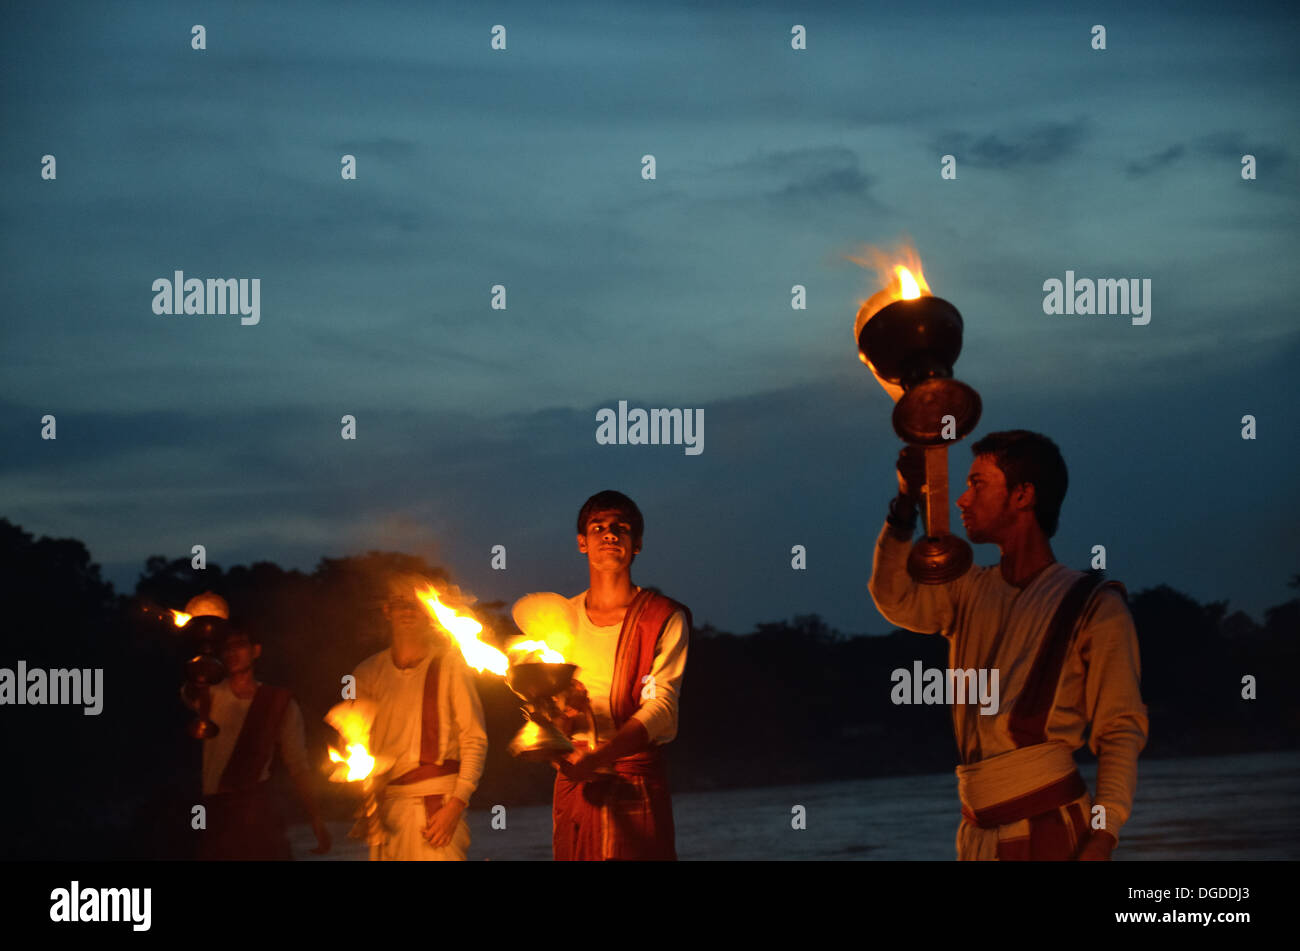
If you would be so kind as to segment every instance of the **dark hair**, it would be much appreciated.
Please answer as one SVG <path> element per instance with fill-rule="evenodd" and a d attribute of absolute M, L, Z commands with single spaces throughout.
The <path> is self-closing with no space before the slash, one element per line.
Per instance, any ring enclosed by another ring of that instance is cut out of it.
<path fill-rule="evenodd" d="M 628 520 L 634 540 L 641 541 L 644 528 L 644 521 L 641 513 L 634 501 L 622 493 L 612 490 L 604 490 L 590 497 L 581 508 L 577 520 L 577 534 L 586 535 L 588 523 L 592 514 L 604 510 L 616 510 Z"/>
<path fill-rule="evenodd" d="M 1008 492 L 1017 485 L 1032 484 L 1035 488 L 1034 514 L 1041 529 L 1050 538 L 1055 534 L 1058 526 L 1060 509 L 1068 487 L 1068 474 L 1066 464 L 1056 444 L 1046 436 L 1026 430 L 993 432 L 971 445 L 974 455 L 991 455 L 1005 476 Z"/>

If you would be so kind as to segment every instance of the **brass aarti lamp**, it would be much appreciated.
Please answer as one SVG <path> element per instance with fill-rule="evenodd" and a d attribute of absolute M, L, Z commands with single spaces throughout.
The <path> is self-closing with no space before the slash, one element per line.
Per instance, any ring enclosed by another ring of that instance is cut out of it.
<path fill-rule="evenodd" d="M 953 377 L 953 366 L 961 350 L 963 323 L 960 313 L 950 302 L 931 295 L 918 266 L 915 276 L 907 267 L 897 266 L 889 286 L 872 296 L 859 310 L 855 327 L 859 356 L 895 403 L 892 419 L 894 430 L 905 442 L 924 447 L 926 472 L 924 516 L 925 535 L 913 545 L 908 561 L 909 576 L 922 584 L 943 584 L 961 577 L 974 561 L 969 544 L 949 531 L 947 447 L 971 433 L 979 421 L 982 405 L 977 391 Z"/>

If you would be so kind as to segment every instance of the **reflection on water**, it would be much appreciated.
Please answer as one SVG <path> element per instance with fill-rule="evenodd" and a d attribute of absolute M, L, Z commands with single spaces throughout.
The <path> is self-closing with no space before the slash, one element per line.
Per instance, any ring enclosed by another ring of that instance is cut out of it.
<path fill-rule="evenodd" d="M 955 776 L 944 774 L 674 795 L 678 853 L 681 859 L 775 860 L 784 859 L 870 860 L 952 860 L 959 813 Z M 1139 761 L 1139 781 L 1133 816 L 1123 829 L 1115 860 L 1300 859 L 1300 826 L 1294 806 L 1300 797 L 1300 752 L 1287 752 Z M 510 807 L 505 830 L 492 830 L 490 812 L 482 807 L 467 814 L 472 836 L 470 860 L 550 860 L 550 806 Z M 346 836 L 351 823 L 332 823 L 336 849 L 326 860 L 365 860 L 366 848 Z M 315 843 L 308 826 L 296 826 L 290 831 L 296 857 L 319 861 L 307 852 Z M 793 807 L 806 808 L 806 830 L 792 829 Z M 1095 788 L 1095 764 L 1082 769 L 1090 788 Z"/>

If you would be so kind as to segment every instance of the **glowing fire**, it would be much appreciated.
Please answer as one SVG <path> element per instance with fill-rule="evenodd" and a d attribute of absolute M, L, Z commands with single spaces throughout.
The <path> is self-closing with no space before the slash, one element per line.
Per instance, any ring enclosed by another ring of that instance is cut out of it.
<path fill-rule="evenodd" d="M 430 587 L 416 590 L 417 596 L 443 629 L 447 631 L 456 642 L 467 664 L 480 672 L 487 670 L 504 677 L 507 672 L 509 664 L 505 654 L 477 638 L 483 629 L 483 625 L 471 616 L 460 612 L 441 601 L 436 590 Z"/>
<path fill-rule="evenodd" d="M 344 781 L 350 782 L 363 780 L 369 776 L 375 766 L 375 760 L 369 753 L 363 743 L 347 744 L 348 756 L 343 758 L 333 747 L 329 749 L 330 761 L 337 763 L 346 764 Z"/>
<path fill-rule="evenodd" d="M 876 272 L 881 288 L 860 306 L 854 326 L 854 338 L 858 339 L 866 323 L 883 308 L 897 301 L 918 299 L 923 296 L 933 296 L 925 278 L 918 253 L 910 243 L 905 242 L 890 250 L 867 246 L 859 256 L 848 256 L 851 260 L 863 267 Z M 903 394 L 902 387 L 884 380 L 871 368 L 877 380 L 896 403 Z M 871 367 L 866 358 L 859 350 L 859 360 Z"/>
<path fill-rule="evenodd" d="M 331 782 L 354 782 L 367 779 L 375 770 L 377 762 L 368 749 L 369 736 L 375 713 L 375 705 L 367 701 L 345 701 L 332 708 L 325 717 L 326 722 L 336 730 L 342 738 L 347 752 L 345 756 L 332 747 L 328 751 L 331 762 L 338 764 L 329 777 Z"/>
<path fill-rule="evenodd" d="M 537 723 L 531 719 L 525 719 L 527 720 L 514 741 L 526 749 L 535 745 L 545 737 L 545 735 Z"/>
<path fill-rule="evenodd" d="M 507 647 L 512 664 L 527 663 L 565 663 L 564 657 L 560 652 L 548 646 L 545 640 L 523 640 Z"/>
<path fill-rule="evenodd" d="M 875 271 L 881 288 L 862 304 L 857 316 L 854 333 L 856 339 L 865 323 L 881 309 L 891 303 L 901 300 L 912 300 L 932 293 L 924 275 L 919 255 L 915 248 L 909 243 L 904 242 L 895 248 L 887 250 L 875 247 L 867 247 L 857 256 L 848 256 L 850 260 L 869 270 Z"/>
<path fill-rule="evenodd" d="M 505 653 L 480 640 L 484 626 L 471 615 L 446 604 L 432 586 L 416 590 L 416 595 L 439 625 L 452 636 L 468 665 L 481 672 L 485 670 L 504 677 L 511 665 L 526 663 L 565 663 L 563 653 L 554 644 L 567 648 L 573 626 L 570 616 L 573 607 L 560 595 L 529 595 L 516 605 L 515 617 L 526 636 L 509 645 Z M 521 617 L 518 606 L 530 604 L 536 609 Z M 535 636 L 545 632 L 547 639 Z"/>
<path fill-rule="evenodd" d="M 564 654 L 571 652 L 577 621 L 575 606 L 561 595 L 551 592 L 529 594 L 518 600 L 512 608 L 512 616 L 526 639 L 507 647 L 514 663 L 532 662 L 565 663 Z M 526 659 L 517 659 L 516 652 L 525 652 Z"/>
<path fill-rule="evenodd" d="M 185 626 L 188 621 L 191 620 L 191 615 L 173 609 L 169 609 L 172 615 L 174 624 L 177 628 Z"/>
<path fill-rule="evenodd" d="M 899 281 L 901 297 L 905 300 L 918 299 L 921 295 L 921 291 L 916 280 L 912 275 L 909 269 L 901 265 L 894 268 Z"/>

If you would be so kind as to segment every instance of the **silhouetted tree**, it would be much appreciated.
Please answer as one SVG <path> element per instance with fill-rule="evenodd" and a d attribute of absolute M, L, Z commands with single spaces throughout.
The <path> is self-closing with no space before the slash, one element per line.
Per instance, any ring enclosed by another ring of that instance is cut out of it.
<path fill-rule="evenodd" d="M 341 678 L 388 642 L 380 606 L 389 572 L 414 571 L 447 586 L 449 574 L 413 555 L 377 551 L 320 561 L 309 574 L 267 562 L 195 571 L 187 558 L 150 557 L 137 581 L 135 599 L 117 597 L 82 543 L 71 539 L 36 538 L 0 518 L 0 590 L 10 611 L 9 658 L 45 667 L 103 667 L 105 682 L 104 714 L 25 707 L 4 710 L 5 749 L 17 756 L 25 776 L 59 776 L 59 783 L 7 783 L 5 804 L 14 816 L 77 815 L 76 823 L 20 822 L 8 841 L 11 857 L 179 857 L 187 854 L 188 809 L 197 791 L 200 746 L 183 735 L 190 715 L 177 701 L 185 643 L 161 608 L 180 608 L 193 595 L 210 588 L 228 599 L 233 621 L 259 633 L 265 646 L 258 677 L 293 690 L 307 722 L 309 755 L 323 766 L 332 734 L 320 718 L 340 698 Z M 675 789 L 683 790 L 813 781 L 949 769 L 957 762 L 948 709 L 941 706 L 905 706 L 892 703 L 892 670 L 946 666 L 946 639 L 897 631 L 885 636 L 846 636 L 810 614 L 758 624 L 750 634 L 727 633 L 705 622 L 693 632 L 682 695 L 679 736 L 666 750 Z M 1147 756 L 1233 752 L 1300 745 L 1300 699 L 1287 678 L 1300 658 L 1300 598 L 1270 607 L 1263 626 L 1222 600 L 1203 604 L 1163 584 L 1130 598 L 1142 653 L 1143 691 L 1152 717 Z M 505 745 L 521 724 L 520 702 L 495 674 L 477 677 L 489 732 L 489 759 L 475 804 L 547 802 L 554 773 L 511 759 Z M 498 646 L 516 633 L 505 601 L 474 604 L 473 611 Z M 336 818 L 347 816 L 353 804 L 343 789 L 322 787 Z M 1258 678 L 1258 699 L 1242 700 L 1244 675 Z"/>

